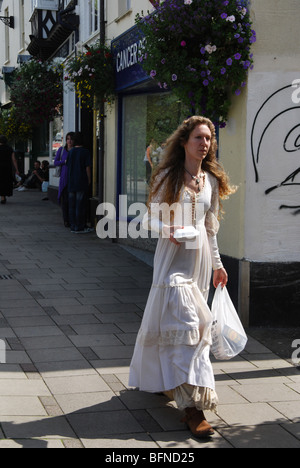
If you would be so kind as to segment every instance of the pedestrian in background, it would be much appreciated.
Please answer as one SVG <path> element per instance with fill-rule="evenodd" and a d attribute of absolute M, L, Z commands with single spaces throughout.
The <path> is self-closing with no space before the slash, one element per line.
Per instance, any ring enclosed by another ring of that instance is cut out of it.
<path fill-rule="evenodd" d="M 164 157 L 152 178 L 148 205 L 149 211 L 144 220 L 144 227 L 154 230 L 160 234 L 155 257 L 153 283 L 138 336 L 130 369 L 129 385 L 151 393 L 164 392 L 175 402 L 180 410 L 185 410 L 186 415 L 183 421 L 187 423 L 193 435 L 200 438 L 212 435 L 214 431 L 207 421 L 204 414 L 205 410 L 216 411 L 218 403 L 212 366 L 209 358 L 211 341 L 212 314 L 207 304 L 212 273 L 214 269 L 214 286 L 226 286 L 228 278 L 220 257 L 217 241 L 217 235 L 219 228 L 220 198 L 225 198 L 236 190 L 229 183 L 228 177 L 216 159 L 217 145 L 215 128 L 211 121 L 203 117 L 196 116 L 186 120 L 168 140 L 164 152 Z M 185 220 L 186 226 L 178 225 L 178 216 L 164 218 L 162 213 L 156 212 L 155 207 L 164 202 L 172 208 L 176 205 L 180 213 L 188 213 L 190 219 L 179 217 L 182 224 Z M 188 226 L 193 227 L 196 234 L 192 245 L 184 240 L 179 243 L 176 231 Z"/>
<path fill-rule="evenodd" d="M 65 227 L 70 227 L 69 214 L 69 203 L 68 180 L 68 172 L 67 161 L 69 152 L 74 146 L 74 140 L 75 132 L 69 132 L 66 136 L 66 144 L 57 151 L 56 156 L 54 163 L 54 167 L 60 168 L 60 178 L 58 195 L 58 199 L 62 209 L 63 218 Z"/>
<path fill-rule="evenodd" d="M 49 163 L 47 160 L 43 160 L 42 163 L 41 167 L 43 175 L 42 180 L 42 184 L 41 186 L 42 192 L 46 194 L 42 201 L 47 201 L 49 200 L 48 196 L 49 184 Z"/>
<path fill-rule="evenodd" d="M 39 161 L 35 161 L 34 164 L 34 168 L 32 172 L 30 171 L 25 178 L 24 182 L 19 186 L 18 191 L 21 192 L 27 191 L 29 189 L 37 189 L 41 190 L 42 188 L 42 184 L 45 180 L 45 175 L 43 170 L 41 166 L 41 162 Z"/>
<path fill-rule="evenodd" d="M 8 141 L 6 137 L 2 135 L 0 138 L 0 188 L 1 204 L 6 204 L 7 200 L 6 197 L 11 197 L 13 194 L 13 183 L 14 185 L 13 167 L 14 167 L 16 174 L 19 175 L 18 167 L 14 152 L 12 148 L 7 145 Z"/>
<path fill-rule="evenodd" d="M 92 165 L 90 151 L 83 147 L 84 141 L 83 134 L 79 132 L 74 134 L 74 147 L 70 150 L 67 162 L 68 172 L 69 207 L 69 215 L 71 231 L 81 234 L 90 232 L 94 230 L 86 226 L 87 210 L 88 194 L 91 183 L 91 167 Z"/>

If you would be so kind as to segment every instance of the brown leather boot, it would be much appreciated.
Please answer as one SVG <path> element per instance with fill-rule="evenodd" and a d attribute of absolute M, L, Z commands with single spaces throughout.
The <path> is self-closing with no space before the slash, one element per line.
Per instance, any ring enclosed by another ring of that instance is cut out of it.
<path fill-rule="evenodd" d="M 198 438 L 206 438 L 211 436 L 215 433 L 213 429 L 209 424 L 206 419 L 203 412 L 198 410 L 194 406 L 194 408 L 185 408 L 186 416 L 182 420 L 182 422 L 185 422 L 188 426 L 193 435 Z"/>

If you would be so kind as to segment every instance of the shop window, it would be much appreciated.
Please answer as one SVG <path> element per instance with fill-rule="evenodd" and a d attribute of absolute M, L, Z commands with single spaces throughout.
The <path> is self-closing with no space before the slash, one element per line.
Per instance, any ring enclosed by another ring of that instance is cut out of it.
<path fill-rule="evenodd" d="M 149 181 L 153 170 L 161 160 L 163 148 L 166 140 L 177 128 L 180 123 L 186 118 L 187 112 L 181 102 L 174 95 L 166 94 L 144 94 L 127 96 L 123 98 L 123 121 L 122 144 L 122 180 L 121 195 L 127 195 L 128 206 L 137 202 L 146 203 L 148 196 Z"/>

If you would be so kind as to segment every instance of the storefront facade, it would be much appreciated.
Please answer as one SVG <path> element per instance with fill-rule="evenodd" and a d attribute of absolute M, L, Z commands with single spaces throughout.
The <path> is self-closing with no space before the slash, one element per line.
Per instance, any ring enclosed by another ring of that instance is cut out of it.
<path fill-rule="evenodd" d="M 258 41 L 253 47 L 255 69 L 250 72 L 248 81 L 240 96 L 234 97 L 226 128 L 219 131 L 219 158 L 228 173 L 233 184 L 239 187 L 238 192 L 224 203 L 225 214 L 219 234 L 219 244 L 222 258 L 230 276 L 229 289 L 245 325 L 299 326 L 300 247 L 299 162 L 299 123 L 300 81 L 299 64 L 300 38 L 297 27 L 299 9 L 298 0 L 289 0 L 280 3 L 274 0 L 251 0 L 251 14 Z M 105 1 L 105 34 L 115 58 L 116 98 L 114 104 L 105 110 L 105 141 L 101 147 L 103 158 L 103 179 L 98 177 L 104 201 L 115 206 L 118 218 L 130 223 L 135 214 L 128 214 L 128 208 L 134 204 L 145 204 L 148 194 L 148 183 L 152 170 L 159 161 L 164 141 L 190 113 L 172 93 L 160 88 L 155 81 L 146 75 L 139 61 L 139 51 L 146 46 L 135 24 L 136 14 L 153 9 L 153 3 L 147 0 Z M 34 148 L 28 147 L 28 152 L 34 150 L 38 158 L 47 154 L 52 158 L 56 143 L 59 147 L 68 131 L 84 129 L 92 145 L 96 171 L 95 177 L 100 166 L 98 122 L 92 118 L 88 119 L 80 112 L 74 91 L 65 82 L 63 122 L 54 122 L 50 127 L 50 139 L 46 131 L 41 134 L 40 140 L 45 146 L 43 153 L 37 143 Z M 22 60 L 29 55 L 24 40 L 31 33 L 31 6 L 26 3 L 19 16 L 23 21 L 19 24 L 17 3 L 4 0 L 1 12 L 7 16 L 15 13 L 15 30 L 1 23 L 1 38 L 6 47 L 2 49 L 0 91 L 2 104 L 9 105 L 9 89 L 5 81 L 10 70 L 19 65 L 18 58 Z M 79 17 L 80 24 L 57 49 L 53 50 L 52 58 L 66 59 L 98 39 L 100 34 L 99 2 L 92 0 L 87 1 L 67 2 L 58 1 L 56 5 L 72 7 L 71 14 Z M 129 237 L 116 240 L 144 250 L 154 251 L 156 239 L 133 239 Z M 120 195 L 127 198 L 121 209 L 119 203 Z M 37 3 L 43 11 L 45 3 L 41 1 Z M 58 180 L 52 179 L 52 187 L 57 186 Z"/>
<path fill-rule="evenodd" d="M 128 200 L 128 207 L 135 203 L 146 203 L 148 196 L 148 186 L 152 171 L 160 161 L 164 144 L 166 140 L 186 116 L 182 103 L 171 93 L 162 91 L 154 81 L 145 74 L 139 62 L 139 51 L 145 47 L 144 41 L 137 27 L 133 27 L 112 42 L 112 50 L 115 58 L 116 90 L 118 97 L 118 117 L 117 129 L 118 133 L 117 160 L 118 169 L 117 192 L 117 200 L 119 195 L 126 195 Z"/>
<path fill-rule="evenodd" d="M 219 158 L 228 173 L 233 184 L 239 187 L 238 192 L 224 203 L 225 214 L 219 234 L 219 244 L 222 257 L 230 278 L 229 287 L 231 295 L 245 325 L 292 326 L 299 324 L 299 273 L 300 269 L 299 222 L 299 174 L 297 158 L 299 158 L 299 73 L 298 69 L 300 44 L 295 31 L 290 40 L 285 30 L 297 31 L 296 22 L 298 7 L 297 2 L 291 0 L 277 7 L 271 22 L 268 12 L 274 9 L 274 0 L 252 0 L 250 5 L 254 28 L 257 34 L 257 42 L 253 47 L 255 68 L 250 73 L 247 85 L 239 97 L 234 97 L 226 128 L 219 131 Z M 114 108 L 107 113 L 106 138 L 105 200 L 117 204 L 120 193 L 128 196 L 127 204 L 146 201 L 147 196 L 147 175 L 145 154 L 150 143 L 158 150 L 165 139 L 188 114 L 171 94 L 159 89 L 152 79 L 142 75 L 142 69 L 138 61 L 138 51 L 143 45 L 134 26 L 134 16 L 142 10 L 147 11 L 147 1 L 139 2 L 132 1 L 132 7 L 122 19 L 114 20 L 117 12 L 108 11 L 107 37 L 112 38 L 113 49 L 116 59 L 116 84 L 117 98 Z M 133 246 L 143 249 L 154 249 L 156 243 L 141 239 L 132 241 Z M 154 164 L 158 161 L 160 151 L 155 151 Z M 284 24 L 287 28 L 278 28 L 278 24 Z M 130 240 L 119 239 L 122 243 Z"/>

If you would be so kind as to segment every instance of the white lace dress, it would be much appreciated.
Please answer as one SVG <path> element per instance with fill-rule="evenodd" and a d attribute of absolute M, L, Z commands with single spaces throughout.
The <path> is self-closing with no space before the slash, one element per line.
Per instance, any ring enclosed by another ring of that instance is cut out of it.
<path fill-rule="evenodd" d="M 160 234 L 155 256 L 153 282 L 137 339 L 130 369 L 129 385 L 140 389 L 139 390 L 153 393 L 172 391 L 173 398 L 180 409 L 191 406 L 204 410 L 216 410 L 218 400 L 215 390 L 215 381 L 209 355 L 210 351 L 212 315 L 207 303 L 211 279 L 212 269 L 222 268 L 217 241 L 219 202 L 219 187 L 216 178 L 207 172 L 202 193 L 194 194 L 183 188 L 181 192 L 180 205 L 184 213 L 185 226 L 190 216 L 190 222 L 200 233 L 198 240 L 192 243 L 183 243 L 178 247 Z M 163 223 L 154 209 L 149 217 L 144 220 L 144 225 L 162 233 Z M 153 202 L 162 203 L 163 186 Z"/>

